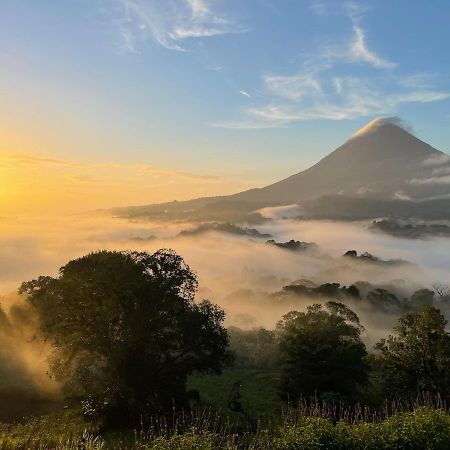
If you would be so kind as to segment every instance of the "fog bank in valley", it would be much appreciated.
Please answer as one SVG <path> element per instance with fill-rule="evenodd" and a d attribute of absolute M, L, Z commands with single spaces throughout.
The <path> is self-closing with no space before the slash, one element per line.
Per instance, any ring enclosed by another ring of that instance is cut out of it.
<path fill-rule="evenodd" d="M 377 283 L 400 279 L 427 287 L 436 281 L 447 281 L 447 268 L 450 262 L 450 239 L 440 238 L 411 242 L 386 235 L 376 234 L 369 231 L 366 223 L 349 223 L 291 220 L 273 220 L 256 227 L 260 233 L 271 234 L 276 241 L 283 242 L 292 239 L 319 244 L 316 251 L 292 252 L 265 244 L 266 238 L 242 236 L 208 230 L 201 233 L 179 233 L 196 228 L 194 224 L 132 221 L 107 217 L 72 216 L 58 219 L 1 219 L 0 224 L 0 292 L 7 293 L 16 289 L 21 282 L 42 275 L 56 275 L 59 268 L 70 260 L 99 249 L 153 251 L 164 247 L 171 248 L 180 253 L 199 276 L 201 291 L 210 291 L 217 303 L 232 291 L 243 288 L 270 290 L 280 288 L 285 282 L 306 278 L 322 282 L 336 281 L 346 284 L 361 280 Z M 365 251 L 385 260 L 400 259 L 413 263 L 393 267 L 359 264 L 340 257 L 349 249 L 354 249 L 361 253 Z"/>
<path fill-rule="evenodd" d="M 25 300 L 14 293 L 22 282 L 44 275 L 57 276 L 58 269 L 70 260 L 99 249 L 118 250 L 132 250 L 153 252 L 161 248 L 171 248 L 178 252 L 197 273 L 199 281 L 198 299 L 207 298 L 223 307 L 227 314 L 227 324 L 249 328 L 257 326 L 274 327 L 283 314 L 293 309 L 302 309 L 318 300 L 307 295 L 292 295 L 283 291 L 283 286 L 301 284 L 316 286 L 326 283 L 339 283 L 343 286 L 349 286 L 359 281 L 368 282 L 373 287 L 382 287 L 393 291 L 400 299 L 411 296 L 419 288 L 431 288 L 433 281 L 448 281 L 446 269 L 450 264 L 450 239 L 443 238 L 412 242 L 385 235 L 371 233 L 367 223 L 348 223 L 295 220 L 296 211 L 285 207 L 272 210 L 265 210 L 265 215 L 273 219 L 255 227 L 259 233 L 252 231 L 239 234 L 234 227 L 204 227 L 198 228 L 198 224 L 131 221 L 103 216 L 77 216 L 49 219 L 4 218 L 0 220 L 0 283 L 3 331 L 0 337 L 3 350 L 0 356 L 4 391 L 21 384 L 38 392 L 57 394 L 57 386 L 47 379 L 45 362 L 49 348 L 37 337 L 35 319 L 28 315 Z M 348 303 L 360 316 L 367 329 L 365 339 L 369 345 L 390 330 L 399 314 L 388 311 L 370 311 L 355 300 L 349 299 Z M 318 244 L 295 252 L 266 243 L 269 234 L 278 242 L 293 240 Z M 353 249 L 361 253 L 367 251 L 381 259 L 342 257 L 345 252 Z"/>

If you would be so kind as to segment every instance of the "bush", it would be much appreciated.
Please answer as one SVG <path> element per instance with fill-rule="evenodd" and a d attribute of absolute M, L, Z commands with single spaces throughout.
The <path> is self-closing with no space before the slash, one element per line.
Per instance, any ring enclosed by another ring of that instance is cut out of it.
<path fill-rule="evenodd" d="M 278 436 L 272 438 L 270 437 L 265 441 L 260 442 L 257 448 L 270 448 L 274 450 L 301 450 L 305 449 L 309 450 L 318 449 L 349 449 L 350 435 L 350 430 L 347 425 L 340 423 L 335 426 L 330 420 L 319 417 L 305 417 L 300 420 L 298 424 L 289 426 L 283 426 L 279 431 Z"/>
<path fill-rule="evenodd" d="M 419 408 L 412 412 L 398 413 L 380 422 L 364 422 L 353 424 L 339 422 L 335 425 L 328 419 L 320 417 L 302 417 L 295 425 L 281 426 L 272 438 L 269 434 L 260 441 L 257 448 L 270 448 L 274 450 L 302 450 L 325 449 L 374 450 L 394 450 L 398 449 L 423 450 L 445 450 L 450 449 L 450 415 L 444 411 L 427 408 Z"/>
<path fill-rule="evenodd" d="M 389 450 L 394 449 L 441 450 L 450 449 L 450 416 L 444 411 L 427 408 L 420 408 L 412 412 L 396 414 L 379 423 L 364 423 L 353 426 L 352 434 L 358 444 L 357 448 L 370 450 L 383 449 Z"/>
<path fill-rule="evenodd" d="M 236 448 L 233 435 L 220 435 L 215 433 L 205 432 L 206 433 L 198 432 L 195 428 L 183 434 L 177 434 L 167 437 L 159 437 L 147 446 L 139 447 L 143 450 L 166 450 L 170 449 L 183 450 L 211 450 L 222 449 L 231 450 Z"/>

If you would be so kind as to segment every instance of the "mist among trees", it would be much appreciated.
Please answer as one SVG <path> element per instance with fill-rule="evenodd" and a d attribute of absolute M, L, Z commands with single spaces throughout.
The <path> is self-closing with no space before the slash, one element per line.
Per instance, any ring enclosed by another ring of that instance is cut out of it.
<path fill-rule="evenodd" d="M 224 412 L 253 430 L 256 422 L 254 406 L 269 407 L 281 414 L 282 408 L 303 405 L 304 411 L 313 411 L 316 407 L 344 410 L 351 416 L 364 408 L 382 412 L 385 402 L 416 402 L 421 398 L 432 398 L 442 402 L 450 400 L 450 338 L 445 317 L 434 305 L 438 302 L 446 305 L 448 293 L 446 285 L 436 284 L 433 291 L 424 289 L 414 292 L 410 299 L 400 299 L 385 289 L 353 285 L 346 287 L 334 282 L 318 286 L 305 282 L 287 287 L 271 299 L 278 302 L 284 296 L 309 296 L 311 304 L 302 310 L 292 310 L 281 317 L 274 329 L 224 327 L 225 311 L 210 301 L 196 299 L 198 283 L 196 274 L 176 252 L 164 249 L 151 254 L 144 252 L 99 251 L 71 261 L 61 268 L 57 277 L 44 276 L 22 283 L 19 292 L 23 300 L 0 315 L 0 328 L 3 347 L 1 369 L 4 375 L 15 373 L 22 390 L 19 397 L 8 397 L 12 392 L 9 386 L 3 386 L 0 394 L 6 403 L 32 397 L 37 403 L 47 400 L 55 411 L 63 407 L 76 412 L 85 424 L 99 424 L 106 430 L 128 429 L 151 424 L 155 417 L 168 417 L 213 406 L 216 398 L 223 398 Z M 46 346 L 47 375 L 55 387 L 52 398 L 41 390 L 31 375 L 20 367 L 20 359 L 7 350 L 8 334 L 12 332 L 28 333 L 37 344 Z M 389 310 L 399 315 L 396 326 L 373 346 L 366 344 L 364 323 L 350 305 L 363 303 L 384 313 Z"/>

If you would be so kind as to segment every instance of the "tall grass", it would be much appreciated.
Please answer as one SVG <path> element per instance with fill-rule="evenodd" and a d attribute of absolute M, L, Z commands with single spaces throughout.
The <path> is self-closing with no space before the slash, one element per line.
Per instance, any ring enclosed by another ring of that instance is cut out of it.
<path fill-rule="evenodd" d="M 318 417 L 329 420 L 333 423 L 344 422 L 348 424 L 357 424 L 361 422 L 372 423 L 376 423 L 387 419 L 397 414 L 411 412 L 421 408 L 425 408 L 443 411 L 450 414 L 446 401 L 439 395 L 424 393 L 420 393 L 415 398 L 386 400 L 382 407 L 372 409 L 368 406 L 359 404 L 349 405 L 343 402 L 331 402 L 321 401 L 316 398 L 302 398 L 296 404 L 290 403 L 282 412 L 283 424 L 288 425 L 296 422 L 303 417 Z"/>
<path fill-rule="evenodd" d="M 73 411 L 69 411 L 61 414 L 52 414 L 47 416 L 25 419 L 20 424 L 0 424 L 0 449 L 4 450 L 21 449 L 19 450 L 70 449 L 77 449 L 96 450 L 104 448 L 104 440 L 99 434 L 99 429 L 98 424 L 85 422 L 78 412 Z"/>
<path fill-rule="evenodd" d="M 385 449 L 450 450 L 450 414 L 444 402 L 438 397 L 424 396 L 411 402 L 390 402 L 376 412 L 363 407 L 346 408 L 343 404 L 328 404 L 315 401 L 301 401 L 297 405 L 288 407 L 279 417 L 257 421 L 256 427 L 243 419 L 241 424 L 228 421 L 209 410 L 174 413 L 169 417 L 157 418 L 133 431 L 101 433 L 98 424 L 87 424 L 75 411 L 32 419 L 17 425 L 0 425 L 0 450 L 19 449 L 61 449 L 95 450 L 99 449 L 174 450 L 244 450 L 339 449 L 360 450 Z"/>

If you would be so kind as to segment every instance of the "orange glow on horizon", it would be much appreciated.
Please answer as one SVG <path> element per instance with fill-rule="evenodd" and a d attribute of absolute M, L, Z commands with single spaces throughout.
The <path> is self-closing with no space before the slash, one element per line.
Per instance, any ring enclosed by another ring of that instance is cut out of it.
<path fill-rule="evenodd" d="M 253 187 L 252 184 L 225 177 L 185 172 L 152 166 L 148 164 L 117 163 L 111 162 L 98 163 L 71 161 L 47 155 L 23 152 L 23 148 L 28 146 L 25 138 L 21 141 L 16 139 L 9 144 L 2 141 L 0 155 L 0 207 L 3 215 L 64 214 L 120 206 L 156 203 L 175 200 L 185 200 L 203 196 L 222 195 Z M 17 149 L 17 152 L 3 151 L 6 147 Z"/>

